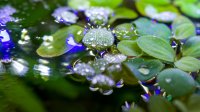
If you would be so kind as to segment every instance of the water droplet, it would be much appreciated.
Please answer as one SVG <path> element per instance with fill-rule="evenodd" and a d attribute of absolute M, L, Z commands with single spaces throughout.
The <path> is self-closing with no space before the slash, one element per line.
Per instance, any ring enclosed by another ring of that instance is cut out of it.
<path fill-rule="evenodd" d="M 137 69 L 140 70 L 138 71 L 144 75 L 148 75 L 150 72 L 150 70 L 146 68 L 141 68 Z"/>
<path fill-rule="evenodd" d="M 167 78 L 165 79 L 166 83 L 169 83 L 173 80 L 171 78 Z"/>

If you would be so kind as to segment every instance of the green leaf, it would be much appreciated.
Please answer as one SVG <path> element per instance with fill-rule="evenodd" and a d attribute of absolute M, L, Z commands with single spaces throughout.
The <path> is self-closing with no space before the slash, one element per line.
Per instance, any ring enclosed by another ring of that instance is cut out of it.
<path fill-rule="evenodd" d="M 172 26 L 172 30 L 174 34 L 174 38 L 179 39 L 184 39 L 195 35 L 196 33 L 195 27 L 193 23 L 187 18 L 183 16 L 179 16 L 173 21 Z"/>
<path fill-rule="evenodd" d="M 114 22 L 118 19 L 134 19 L 138 16 L 136 12 L 133 10 L 123 7 L 119 8 L 118 8 L 114 10 L 115 13 L 113 17 L 111 17 L 110 21 L 109 19 L 109 24 L 115 23 Z"/>
<path fill-rule="evenodd" d="M 168 43 L 164 40 L 163 39 L 152 36 L 142 36 L 138 39 L 137 43 L 140 48 L 146 53 L 149 55 L 159 59 L 171 62 L 174 62 L 175 57 L 175 53 L 173 49 L 169 43 Z"/>
<path fill-rule="evenodd" d="M 200 36 L 196 36 L 189 38 L 185 43 L 183 46 L 182 52 L 183 54 L 183 56 L 187 56 L 198 57 L 196 58 L 200 57 Z"/>
<path fill-rule="evenodd" d="M 44 41 L 41 45 L 37 50 L 38 55 L 42 56 L 43 57 L 52 57 L 59 56 L 65 53 L 73 48 L 74 47 L 68 47 L 66 43 L 66 39 L 70 37 L 70 35 L 73 35 L 74 39 L 76 42 L 80 42 L 83 37 L 81 34 L 78 33 L 83 33 L 83 29 L 84 30 L 82 27 L 75 25 L 71 25 L 73 26 L 66 27 L 59 30 L 52 35 L 53 39 L 53 41 L 49 41 L 50 45 L 46 45 L 45 46 Z M 50 47 L 52 48 L 49 48 Z"/>
<path fill-rule="evenodd" d="M 136 31 L 134 27 L 131 23 L 122 23 L 124 24 L 120 24 L 115 27 L 114 32 L 117 38 L 117 39 L 122 40 L 136 40 L 137 38 L 136 32 L 134 31 Z"/>
<path fill-rule="evenodd" d="M 158 60 L 145 60 L 141 58 L 136 58 L 134 59 L 130 59 L 123 63 L 131 70 L 129 71 L 133 72 L 131 73 L 135 75 L 135 77 L 142 81 L 146 81 L 153 78 L 154 77 L 164 68 L 164 64 L 163 64 Z"/>
<path fill-rule="evenodd" d="M 198 4 L 184 2 L 184 3 L 181 4 L 180 8 L 182 12 L 188 16 L 195 18 L 200 18 L 200 13 L 198 12 L 200 9 L 200 5 L 196 5 Z"/>
<path fill-rule="evenodd" d="M 150 99 L 149 104 L 149 108 L 150 112 L 176 112 L 176 111 L 172 104 L 165 99 L 161 96 L 152 96 Z"/>
<path fill-rule="evenodd" d="M 195 82 L 194 80 L 190 75 L 183 71 L 179 69 L 171 68 L 167 69 L 166 69 L 159 73 L 157 78 L 159 86 L 164 89 L 167 93 L 172 95 L 174 97 L 179 97 L 183 96 L 188 95 L 194 92 L 195 88 Z"/>
<path fill-rule="evenodd" d="M 92 7 L 93 6 L 99 6 L 106 7 L 115 8 L 121 4 L 123 0 L 89 0 Z"/>
<path fill-rule="evenodd" d="M 84 10 L 90 7 L 90 3 L 89 0 L 68 0 L 67 3 L 68 1 L 68 6 L 74 9 L 79 10 Z"/>
<path fill-rule="evenodd" d="M 142 0 L 142 2 L 151 3 L 151 4 L 160 5 L 166 5 L 170 3 L 170 0 Z"/>
<path fill-rule="evenodd" d="M 160 38 L 160 37 L 168 41 L 169 41 L 171 36 L 171 32 L 169 28 L 164 24 L 156 23 L 153 22 L 148 19 L 144 18 L 140 18 L 135 21 L 134 22 L 134 23 L 136 27 L 136 29 L 138 33 L 138 35 L 143 36 L 147 35 L 151 35 L 156 36 Z"/>
<path fill-rule="evenodd" d="M 140 0 L 136 1 L 136 7 L 138 11 L 139 11 L 141 15 L 151 17 L 149 18 L 155 19 L 159 21 L 165 22 L 169 22 L 173 21 L 173 20 L 179 13 L 178 9 L 174 6 L 170 4 L 166 3 L 164 4 L 166 5 L 160 4 L 152 3 L 156 1 L 152 0 L 151 1 L 153 1 L 151 2 L 149 1 L 151 0 L 141 0 L 139 1 Z"/>
<path fill-rule="evenodd" d="M 133 85 L 134 85 L 138 84 L 138 80 L 134 75 L 130 68 L 124 63 L 122 65 L 122 72 L 119 73 L 119 74 L 123 80 L 124 82 L 124 84 Z"/>
<path fill-rule="evenodd" d="M 124 41 L 120 41 L 117 46 L 118 50 L 123 54 L 129 56 L 140 56 L 142 54 L 142 50 L 138 47 L 137 42 L 132 40 L 122 40 Z"/>
<path fill-rule="evenodd" d="M 45 112 L 44 108 L 43 108 L 41 103 L 38 99 L 33 93 L 31 90 L 18 80 L 12 76 L 8 75 L 9 74 L 5 74 L 4 73 L 3 78 L 0 82 L 0 93 L 1 91 L 7 100 L 8 98 L 8 101 L 20 108 L 20 110 L 24 111 L 25 112 Z"/>
<path fill-rule="evenodd" d="M 180 69 L 184 71 L 193 72 L 200 70 L 200 60 L 197 59 L 193 57 L 184 57 L 182 58 L 176 62 L 175 61 L 175 66 Z"/>

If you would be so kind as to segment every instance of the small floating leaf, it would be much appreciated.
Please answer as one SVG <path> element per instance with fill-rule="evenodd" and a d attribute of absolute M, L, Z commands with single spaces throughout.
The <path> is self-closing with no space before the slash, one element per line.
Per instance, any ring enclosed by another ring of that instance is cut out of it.
<path fill-rule="evenodd" d="M 89 0 L 92 7 L 93 6 L 99 6 L 106 7 L 115 8 L 121 4 L 122 2 L 122 0 Z"/>
<path fill-rule="evenodd" d="M 141 1 L 136 1 L 136 7 L 137 9 L 140 13 L 141 14 L 145 16 L 147 16 L 153 19 L 155 19 L 159 21 L 166 22 L 170 22 L 174 20 L 176 16 L 179 12 L 177 8 L 174 6 L 166 2 L 164 3 L 163 1 L 163 4 L 159 3 L 158 2 L 160 0 L 139 0 Z M 156 2 L 158 3 L 154 3 L 152 2 Z"/>
<path fill-rule="evenodd" d="M 184 57 L 182 58 L 176 62 L 175 61 L 175 66 L 184 71 L 193 72 L 200 70 L 200 60 L 197 59 L 193 57 Z"/>
<path fill-rule="evenodd" d="M 82 42 L 88 47 L 91 48 L 99 50 L 105 49 L 113 45 L 114 41 L 114 37 L 111 31 L 106 29 L 107 28 L 97 28 L 95 29 L 91 29 L 87 32 L 83 38 Z"/>
<path fill-rule="evenodd" d="M 130 23 L 123 23 L 125 24 L 121 24 L 115 27 L 114 32 L 117 38 L 117 39 L 122 40 L 133 40 L 137 39 L 137 36 L 134 28 L 132 24 Z"/>
<path fill-rule="evenodd" d="M 184 56 L 187 56 L 198 57 L 196 58 L 200 57 L 200 36 L 195 36 L 190 38 L 189 38 L 183 46 L 183 47 L 182 51 Z"/>
<path fill-rule="evenodd" d="M 74 9 L 79 10 L 84 10 L 90 7 L 90 3 L 89 0 L 68 0 L 68 6 Z"/>
<path fill-rule="evenodd" d="M 139 38 L 137 42 L 139 47 L 146 53 L 149 55 L 159 59 L 171 62 L 173 62 L 175 58 L 175 53 L 173 49 L 170 45 L 169 43 L 168 43 L 164 40 L 163 39 L 151 36 L 143 36 Z"/>
<path fill-rule="evenodd" d="M 43 57 L 52 57 L 59 56 L 65 53 L 71 49 L 71 47 L 68 47 L 66 41 L 66 39 L 72 37 L 73 35 L 73 38 L 71 38 L 77 42 L 73 42 L 73 43 L 80 42 L 83 36 L 80 35 L 83 33 L 83 28 L 79 26 L 75 25 L 71 25 L 73 26 L 63 28 L 54 33 L 52 36 L 45 36 L 47 37 L 46 39 L 37 50 L 38 55 L 42 56 Z"/>
<path fill-rule="evenodd" d="M 195 18 L 200 18 L 200 12 L 199 14 L 200 10 L 200 4 L 199 6 L 200 3 L 196 4 L 194 3 L 182 2 L 182 4 L 180 6 L 181 11 L 188 16 Z"/>
<path fill-rule="evenodd" d="M 156 37 L 160 38 L 160 37 L 168 41 L 169 41 L 171 34 L 171 32 L 169 28 L 164 24 L 156 23 L 149 20 L 145 18 L 140 18 L 135 21 L 134 22 L 137 31 L 139 36 L 150 35 L 156 36 Z"/>
<path fill-rule="evenodd" d="M 135 85 L 138 84 L 138 80 L 135 76 L 133 72 L 131 70 L 124 62 L 122 65 L 122 72 L 118 73 L 122 78 L 125 84 L 131 85 Z"/>
<path fill-rule="evenodd" d="M 158 74 L 158 78 L 157 76 L 159 86 L 164 89 L 167 93 L 172 95 L 174 97 L 179 97 L 190 94 L 190 93 L 194 92 L 195 88 L 195 82 L 194 80 L 190 75 L 183 71 L 179 69 L 169 68 L 171 69 L 166 69 L 162 71 L 162 72 Z"/>
<path fill-rule="evenodd" d="M 117 46 L 118 50 L 123 54 L 129 56 L 140 56 L 142 54 L 142 50 L 138 47 L 137 42 L 132 40 L 123 40 L 119 42 Z"/>
<path fill-rule="evenodd" d="M 194 24 L 187 18 L 183 16 L 179 16 L 173 21 L 172 26 L 172 30 L 174 34 L 174 37 L 177 39 L 184 39 L 195 35 L 196 33 Z"/>
<path fill-rule="evenodd" d="M 118 8 L 113 11 L 115 12 L 113 17 L 111 17 L 110 21 L 109 19 L 109 24 L 111 24 L 117 20 L 118 19 L 134 19 L 138 16 L 136 12 L 133 10 L 123 7 L 119 8 Z"/>
<path fill-rule="evenodd" d="M 123 63 L 131 70 L 131 71 L 135 76 L 137 78 L 142 81 L 146 81 L 156 76 L 158 72 L 159 73 L 164 67 L 164 63 L 163 65 L 159 60 L 145 60 L 141 58 L 136 58 L 134 59 L 130 59 Z"/>

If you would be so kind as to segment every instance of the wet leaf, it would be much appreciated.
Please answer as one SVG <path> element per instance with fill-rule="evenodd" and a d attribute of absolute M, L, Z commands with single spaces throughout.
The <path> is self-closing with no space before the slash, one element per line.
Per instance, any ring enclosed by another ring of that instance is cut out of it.
<path fill-rule="evenodd" d="M 162 60 L 166 61 L 173 62 L 175 58 L 175 53 L 173 49 L 170 45 L 169 43 L 168 43 L 164 40 L 163 39 L 152 36 L 143 36 L 139 37 L 139 38 L 137 42 L 138 46 L 146 53 L 149 55 Z"/>
<path fill-rule="evenodd" d="M 89 0 L 68 0 L 68 6 L 74 9 L 79 10 L 84 10 L 90 7 L 90 3 Z"/>
<path fill-rule="evenodd" d="M 131 71 L 131 67 L 130 69 L 127 65 L 123 63 L 122 66 L 122 72 L 118 74 L 123 78 L 121 79 L 123 79 L 125 84 L 131 85 L 135 85 L 138 84 L 138 79 L 133 75 L 135 74 Z"/>
<path fill-rule="evenodd" d="M 179 16 L 173 21 L 172 26 L 172 30 L 174 34 L 174 38 L 179 39 L 184 39 L 195 35 L 196 33 L 195 27 L 193 23 L 188 18 L 181 16 Z"/>
<path fill-rule="evenodd" d="M 174 97 L 179 97 L 183 96 L 188 95 L 194 92 L 195 88 L 195 82 L 193 78 L 187 73 L 179 69 L 171 68 L 167 69 L 166 69 L 159 73 L 157 78 L 159 86 L 163 89 L 169 94 L 170 94 Z"/>
<path fill-rule="evenodd" d="M 182 58 L 176 62 L 175 61 L 175 66 L 180 69 L 184 71 L 193 72 L 200 70 L 200 60 L 197 59 L 193 57 L 184 57 Z"/>
<path fill-rule="evenodd" d="M 68 46 L 66 42 L 66 39 L 72 36 L 69 35 L 72 35 L 74 40 L 77 41 L 72 43 L 80 42 L 83 37 L 81 34 L 78 33 L 83 33 L 83 28 L 79 26 L 75 25 L 71 25 L 73 26 L 66 27 L 59 30 L 52 35 L 53 39 L 50 43 L 50 45 L 46 45 L 45 46 L 44 41 L 41 45 L 37 50 L 38 55 L 42 56 L 43 57 L 54 57 L 59 56 L 65 53 L 73 48 L 73 46 L 71 47 Z"/>
<path fill-rule="evenodd" d="M 188 16 L 195 18 L 200 18 L 200 12 L 199 14 L 200 8 L 200 4 L 199 6 L 200 2 L 198 3 L 199 2 L 195 3 L 195 1 L 193 2 L 182 1 L 177 3 L 175 3 L 179 5 L 182 12 Z"/>
<path fill-rule="evenodd" d="M 122 2 L 122 0 L 89 0 L 92 7 L 93 6 L 99 6 L 106 7 L 115 8 L 121 4 Z"/>
<path fill-rule="evenodd" d="M 33 93 L 31 90 L 18 80 L 14 77 L 7 74 L 5 74 L 3 78 L 0 82 L 0 91 L 4 94 L 6 99 L 8 99 L 8 101 L 16 105 L 22 110 L 26 112 L 45 112 L 44 108 L 43 108 L 41 103 L 38 99 Z"/>
<path fill-rule="evenodd" d="M 117 38 L 117 39 L 122 40 L 136 40 L 137 38 L 136 32 L 134 31 L 136 31 L 134 27 L 131 23 L 122 23 L 124 24 L 120 24 L 115 27 L 114 32 Z"/>
<path fill-rule="evenodd" d="M 133 24 L 135 24 L 136 28 L 137 31 L 139 36 L 151 35 L 155 36 L 159 38 L 162 38 L 168 41 L 169 41 L 171 35 L 171 31 L 170 30 L 165 24 L 157 23 L 153 22 L 148 19 L 144 18 L 140 18 L 136 20 L 136 22 L 135 20 Z"/>
<path fill-rule="evenodd" d="M 142 50 L 138 47 L 137 42 L 132 40 L 123 40 L 119 42 L 117 46 L 118 50 L 123 54 L 129 56 L 140 56 L 142 54 Z"/>
<path fill-rule="evenodd" d="M 123 63 L 131 70 L 129 71 L 133 72 L 131 73 L 135 75 L 135 77 L 142 81 L 146 81 L 153 78 L 154 77 L 164 68 L 164 64 L 163 64 L 158 60 L 145 60 L 141 58 L 136 58 L 134 59 L 130 59 Z"/>
<path fill-rule="evenodd" d="M 163 4 L 159 3 L 158 2 L 162 2 L 163 1 L 151 0 L 152 1 L 148 0 L 139 0 L 141 1 L 136 1 L 136 7 L 137 9 L 143 16 L 147 16 L 153 19 L 155 19 L 159 21 L 165 22 L 169 22 L 173 21 L 174 18 L 175 20 L 176 15 L 180 14 L 179 13 L 178 9 L 174 6 L 170 4 L 166 3 L 168 2 L 167 0 L 164 4 L 164 1 Z M 156 2 L 158 3 L 154 3 L 152 2 Z"/>
<path fill-rule="evenodd" d="M 107 28 L 96 28 L 92 29 L 88 30 L 88 31 L 84 36 L 82 41 L 84 44 L 85 45 L 90 48 L 99 50 L 103 50 L 112 46 L 114 42 L 114 37 L 111 31 L 106 29 Z"/>
<path fill-rule="evenodd" d="M 198 57 L 196 58 L 200 57 L 200 36 L 196 36 L 189 38 L 185 43 L 183 46 L 182 52 L 183 54 L 183 56 L 187 56 Z"/>
<path fill-rule="evenodd" d="M 123 7 L 119 8 L 118 8 L 114 10 L 114 17 L 113 15 L 109 21 L 109 24 L 111 24 L 117 20 L 118 19 L 134 19 L 138 16 L 136 12 L 133 10 Z"/>
<path fill-rule="evenodd" d="M 165 5 L 170 3 L 170 0 L 141 0 L 144 2 L 153 4 L 158 5 Z"/>
<path fill-rule="evenodd" d="M 176 112 L 176 111 L 172 104 L 162 97 L 160 96 L 152 96 L 150 99 L 149 104 L 149 108 L 150 112 Z"/>

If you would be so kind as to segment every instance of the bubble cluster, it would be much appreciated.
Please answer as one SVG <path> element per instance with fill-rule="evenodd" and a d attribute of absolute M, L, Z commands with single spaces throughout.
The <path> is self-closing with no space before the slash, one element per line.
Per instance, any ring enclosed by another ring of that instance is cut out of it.
<path fill-rule="evenodd" d="M 108 8 L 100 7 L 92 7 L 88 8 L 85 12 L 85 14 L 89 19 L 92 23 L 99 25 L 103 25 L 107 23 L 108 21 L 109 16 L 112 12 L 112 10 Z"/>
<path fill-rule="evenodd" d="M 105 60 L 103 59 L 99 59 L 95 60 L 92 64 L 92 65 L 95 70 L 97 74 L 100 73 L 104 72 L 106 69 L 109 63 Z"/>
<path fill-rule="evenodd" d="M 74 72 L 82 76 L 91 76 L 95 75 L 95 71 L 89 64 L 83 63 L 79 63 L 77 64 L 76 64 L 74 68 L 73 67 Z"/>
<path fill-rule="evenodd" d="M 91 48 L 99 50 L 103 50 L 113 45 L 114 41 L 114 37 L 111 31 L 110 31 L 105 28 L 93 28 L 95 29 L 90 29 L 85 35 L 83 38 L 82 42 L 88 47 Z"/>
<path fill-rule="evenodd" d="M 120 63 L 126 60 L 127 58 L 128 57 L 122 54 L 110 54 L 108 53 L 104 55 L 103 58 L 110 63 Z"/>
<path fill-rule="evenodd" d="M 96 75 L 96 76 L 92 78 L 91 83 L 93 85 L 104 86 L 113 87 L 115 84 L 114 80 L 111 78 L 107 76 L 100 74 L 98 75 Z"/>
<path fill-rule="evenodd" d="M 78 16 L 71 11 L 70 12 L 71 9 L 67 7 L 60 7 L 56 9 L 55 10 L 52 15 L 56 20 L 55 21 L 59 23 L 71 24 L 76 23 L 77 19 L 78 21 Z"/>

